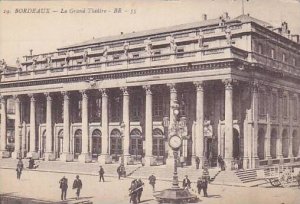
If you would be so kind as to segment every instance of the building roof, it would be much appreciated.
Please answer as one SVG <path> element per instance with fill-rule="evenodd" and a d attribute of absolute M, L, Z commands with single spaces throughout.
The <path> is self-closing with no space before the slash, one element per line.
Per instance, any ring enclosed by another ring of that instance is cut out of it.
<path fill-rule="evenodd" d="M 60 50 L 84 46 L 95 44 L 101 44 L 99 43 L 109 42 L 128 39 L 140 37 L 145 37 L 157 34 L 174 32 L 177 31 L 182 31 L 195 28 L 211 26 L 218 25 L 220 20 L 220 18 L 216 18 L 214 19 L 209 19 L 207 20 L 190 23 L 183 24 L 167 27 L 149 30 L 136 32 L 122 34 L 114 36 L 110 36 L 97 38 L 79 43 L 63 47 L 57 49 Z M 228 21 L 228 22 L 232 22 L 237 21 L 244 23 L 250 22 L 254 22 L 261 25 L 265 27 L 272 26 L 266 22 L 259 20 L 248 15 L 241 15 L 237 17 Z"/>

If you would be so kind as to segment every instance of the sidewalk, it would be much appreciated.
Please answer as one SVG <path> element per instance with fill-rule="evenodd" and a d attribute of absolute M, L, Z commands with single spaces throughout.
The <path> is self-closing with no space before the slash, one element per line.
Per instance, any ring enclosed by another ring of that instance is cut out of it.
<path fill-rule="evenodd" d="M 86 163 L 72 162 L 50 161 L 35 161 L 39 165 L 37 169 L 28 169 L 28 160 L 24 158 L 23 163 L 24 163 L 25 171 L 38 171 L 43 172 L 64 173 L 84 175 L 98 176 L 98 174 L 100 163 Z M 157 180 L 166 181 L 172 181 L 173 177 L 173 167 L 164 165 L 160 166 L 143 167 L 140 164 L 136 165 L 126 165 L 127 178 L 141 178 L 146 181 L 152 173 L 156 176 Z M 185 167 L 182 168 L 178 167 L 178 175 L 179 181 L 182 181 L 185 175 L 188 175 L 191 182 L 195 183 L 198 178 L 202 176 L 202 170 L 198 169 L 198 170 L 191 166 Z M 117 173 L 117 169 L 120 164 L 106 164 L 101 166 L 103 167 L 105 172 L 105 176 L 110 177 L 118 177 Z M 7 159 L 0 159 L 0 168 L 5 169 L 15 169 L 17 164 L 17 160 L 9 158 Z M 209 169 L 210 177 L 213 178 L 219 171 L 218 167 L 217 168 Z M 211 184 L 226 185 L 226 183 L 216 183 L 212 182 Z"/>

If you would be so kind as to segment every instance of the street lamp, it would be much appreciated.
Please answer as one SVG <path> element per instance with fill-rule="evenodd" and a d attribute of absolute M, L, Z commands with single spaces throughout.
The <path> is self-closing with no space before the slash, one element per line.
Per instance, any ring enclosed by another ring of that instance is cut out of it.
<path fill-rule="evenodd" d="M 196 196 L 191 194 L 187 189 L 180 188 L 179 185 L 178 177 L 177 172 L 177 165 L 179 150 L 182 145 L 182 140 L 183 132 L 186 128 L 186 124 L 181 122 L 177 120 L 177 118 L 179 114 L 179 105 L 176 99 L 171 107 L 173 111 L 169 114 L 173 114 L 173 121 L 170 121 L 169 136 L 169 146 L 172 148 L 174 157 L 174 167 L 172 184 L 171 188 L 163 190 L 162 192 L 155 196 L 159 203 L 183 203 L 192 202 L 197 200 Z"/>
<path fill-rule="evenodd" d="M 120 125 L 121 131 L 121 137 L 122 147 L 121 162 L 121 170 L 120 168 L 121 173 L 120 174 L 124 177 L 126 177 L 126 174 L 124 162 L 124 137 L 125 127 L 125 123 L 122 121 Z"/>

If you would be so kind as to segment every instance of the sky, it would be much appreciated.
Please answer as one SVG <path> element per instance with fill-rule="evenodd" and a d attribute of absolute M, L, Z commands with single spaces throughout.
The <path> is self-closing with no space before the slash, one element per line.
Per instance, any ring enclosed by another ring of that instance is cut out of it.
<path fill-rule="evenodd" d="M 227 11 L 232 19 L 242 13 L 242 0 L 107 0 L 73 1 L 0 1 L 0 59 L 5 59 L 8 65 L 14 66 L 17 58 L 25 55 L 29 55 L 29 50 L 32 49 L 34 54 L 53 52 L 58 48 L 89 40 L 93 38 L 120 34 L 121 32 L 126 33 L 187 23 L 201 21 L 202 15 L 207 13 L 208 19 L 216 18 Z M 244 0 L 244 8 L 245 12 L 256 18 L 266 21 L 276 27 L 284 21 L 288 22 L 289 28 L 293 34 L 300 34 L 300 0 Z M 49 13 L 38 14 L 28 13 L 23 13 L 28 9 L 48 9 Z M 106 13 L 88 13 L 89 8 L 106 10 Z M 121 9 L 121 13 L 114 13 L 114 11 Z M 78 10 L 86 13 L 73 13 Z"/>

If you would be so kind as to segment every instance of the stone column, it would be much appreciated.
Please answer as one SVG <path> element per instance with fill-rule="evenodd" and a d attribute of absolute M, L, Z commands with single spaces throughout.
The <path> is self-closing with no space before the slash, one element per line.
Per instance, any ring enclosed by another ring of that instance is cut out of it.
<path fill-rule="evenodd" d="M 63 98 L 63 146 L 62 153 L 60 157 L 61 160 L 64 161 L 73 161 L 73 155 L 70 151 L 70 110 L 69 93 L 67 92 L 62 92 Z"/>
<path fill-rule="evenodd" d="M 82 151 L 78 158 L 78 161 L 83 162 L 90 162 L 91 160 L 91 155 L 88 150 L 89 142 L 89 132 L 88 113 L 88 98 L 87 94 L 85 90 L 83 90 L 82 92 L 81 90 L 82 98 Z"/>
<path fill-rule="evenodd" d="M 204 120 L 204 91 L 203 82 L 201 81 L 199 82 L 194 82 L 194 84 L 196 88 L 196 119 L 195 138 L 195 142 L 194 140 L 195 146 L 195 156 L 199 157 L 200 159 L 200 166 L 201 168 L 203 164 L 204 154 L 203 156 L 204 150 L 204 126 L 203 128 Z M 195 160 L 192 162 L 195 163 Z"/>
<path fill-rule="evenodd" d="M 170 127 L 171 125 L 175 119 L 175 115 L 174 115 L 172 107 L 177 99 L 177 95 L 176 84 L 172 83 L 173 84 L 167 84 L 170 90 L 170 121 Z M 167 140 L 165 147 L 165 150 L 168 155 L 168 158 L 166 158 L 166 165 L 171 166 L 175 165 L 174 164 L 174 158 L 173 153 L 170 147 L 169 148 L 169 144 Z M 169 134 L 168 136 L 168 140 L 169 140 Z M 170 131 L 171 130 L 167 131 L 170 132 Z"/>
<path fill-rule="evenodd" d="M 45 93 L 46 99 L 46 145 L 45 152 L 44 157 L 45 155 L 45 161 L 54 160 L 55 160 L 55 155 L 52 150 L 52 145 L 53 141 L 52 139 L 53 135 L 52 124 L 52 98 L 50 94 L 51 93 Z"/>
<path fill-rule="evenodd" d="M 153 135 L 152 132 L 153 128 L 152 109 L 152 94 L 150 85 L 143 86 L 144 90 L 145 88 L 146 96 L 146 101 L 145 126 L 145 145 L 146 143 L 145 152 L 145 165 L 150 167 L 152 155 L 152 146 L 153 142 L 152 139 Z"/>
<path fill-rule="evenodd" d="M 232 83 L 233 83 L 232 79 L 227 79 L 222 82 L 225 84 L 225 151 L 224 160 L 226 164 L 227 168 L 225 169 L 230 170 L 231 168 L 231 163 L 233 159 L 232 157 L 233 149 L 233 87 Z"/>
<path fill-rule="evenodd" d="M 258 82 L 254 82 L 252 85 L 252 104 L 251 108 L 252 114 L 252 133 L 251 137 L 252 139 L 252 143 L 251 148 L 252 146 L 251 153 L 251 168 L 254 168 L 258 166 L 259 159 L 258 158 L 257 149 L 258 143 L 257 145 L 258 139 L 258 86 L 259 86 Z"/>
<path fill-rule="evenodd" d="M 293 137 L 293 125 L 294 115 L 294 111 L 298 111 L 294 109 L 296 107 L 293 107 L 293 100 L 295 96 L 294 95 L 291 91 L 289 94 L 289 100 L 288 98 L 289 103 L 288 107 L 289 113 L 288 118 L 289 116 L 289 152 L 288 157 L 290 158 L 290 162 L 292 162 L 294 161 L 293 150 L 292 151 L 293 147 L 293 143 L 292 145 Z"/>
<path fill-rule="evenodd" d="M 30 144 L 29 151 L 30 151 L 28 155 L 30 157 L 32 157 L 36 159 L 39 157 L 37 152 L 36 151 L 35 146 L 36 148 L 36 112 L 35 107 L 36 109 L 36 103 L 35 96 L 32 94 L 29 95 L 30 99 Z"/>
<path fill-rule="evenodd" d="M 62 154 L 60 157 L 62 161 L 72 161 L 73 159 L 73 157 L 71 153 L 70 152 L 70 122 L 69 103 L 69 93 L 67 92 L 62 92 L 63 98 L 63 147 Z"/>
<path fill-rule="evenodd" d="M 18 96 L 14 96 L 15 106 L 15 149 L 13 153 L 12 154 L 12 158 L 13 158 L 17 159 L 21 152 L 21 140 L 20 136 L 21 132 L 20 125 L 21 125 L 20 121 L 21 117 L 20 110 L 20 100 Z"/>
<path fill-rule="evenodd" d="M 125 125 L 123 136 L 123 146 L 125 166 L 127 164 L 127 160 L 130 155 L 129 152 L 130 129 L 129 108 L 129 95 L 127 87 L 122 87 L 121 90 L 123 93 L 123 121 Z"/>
<path fill-rule="evenodd" d="M 102 103 L 101 112 L 102 110 L 101 118 L 102 136 L 102 145 L 101 150 L 102 148 L 101 156 L 98 157 L 98 162 L 105 164 L 106 160 L 106 159 L 109 155 L 109 130 L 108 111 L 108 99 L 107 90 L 105 89 L 100 89 L 102 99 Z"/>
<path fill-rule="evenodd" d="M 265 137 L 264 150 L 266 151 L 264 152 L 265 158 L 266 160 L 270 160 L 271 158 L 270 148 L 271 142 L 270 144 L 271 134 L 271 124 L 270 117 L 270 113 L 271 112 L 267 113 L 267 127 Z M 270 164 L 272 163 L 267 162 Z"/>
<path fill-rule="evenodd" d="M 4 96 L 0 96 L 1 104 L 1 126 L 0 145 L 0 149 L 1 153 L 0 157 L 2 158 L 7 151 L 6 152 L 7 137 L 7 98 Z"/>
<path fill-rule="evenodd" d="M 280 89 L 278 91 L 279 100 L 278 101 L 278 120 L 279 126 L 277 135 L 276 152 L 277 159 L 283 160 L 282 147 L 282 134 L 283 126 L 282 128 L 283 118 L 283 91 L 284 90 Z"/>

